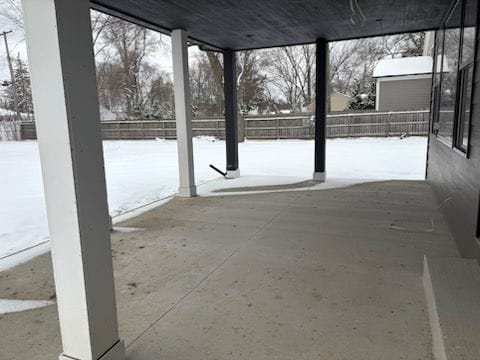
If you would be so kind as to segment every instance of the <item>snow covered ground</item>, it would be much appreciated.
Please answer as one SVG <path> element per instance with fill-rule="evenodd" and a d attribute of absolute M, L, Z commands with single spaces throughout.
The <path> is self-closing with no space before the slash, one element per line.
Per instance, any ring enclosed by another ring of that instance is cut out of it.
<path fill-rule="evenodd" d="M 4 257 L 45 241 L 48 235 L 37 143 L 33 141 L 17 142 L 0 142 L 0 260 Z M 108 199 L 111 216 L 115 216 L 143 205 L 174 194 L 178 186 L 177 150 L 175 141 L 158 140 L 154 141 L 105 141 L 104 146 Z M 424 179 L 427 138 L 413 137 L 401 140 L 397 138 L 368 138 L 327 140 L 327 173 L 329 178 L 344 179 Z M 293 140 L 250 141 L 240 144 L 240 166 L 242 176 L 250 177 L 257 174 L 264 181 L 270 177 L 290 177 L 285 180 L 310 180 L 313 170 L 313 141 Z M 211 163 L 221 169 L 225 169 L 225 143 L 211 138 L 194 139 L 196 183 L 201 184 L 220 177 L 208 167 Z"/>

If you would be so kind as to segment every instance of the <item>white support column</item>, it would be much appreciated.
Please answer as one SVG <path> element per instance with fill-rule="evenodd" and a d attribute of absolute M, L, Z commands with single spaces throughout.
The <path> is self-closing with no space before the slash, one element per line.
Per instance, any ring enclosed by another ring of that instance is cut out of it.
<path fill-rule="evenodd" d="M 51 243 L 54 273 L 63 350 L 60 359 L 99 360 L 121 360 L 125 358 L 123 342 L 119 341 L 113 274 L 106 189 L 98 102 L 90 20 L 90 0 L 23 0 L 28 55 L 30 64 L 35 112 Z"/>
<path fill-rule="evenodd" d="M 179 197 L 192 197 L 197 196 L 194 175 L 193 142 L 192 144 L 192 121 L 191 98 L 189 82 L 188 57 L 188 49 L 187 36 L 185 31 L 181 29 L 172 30 L 171 36 L 173 59 L 174 89 L 178 154 L 179 176 Z"/>

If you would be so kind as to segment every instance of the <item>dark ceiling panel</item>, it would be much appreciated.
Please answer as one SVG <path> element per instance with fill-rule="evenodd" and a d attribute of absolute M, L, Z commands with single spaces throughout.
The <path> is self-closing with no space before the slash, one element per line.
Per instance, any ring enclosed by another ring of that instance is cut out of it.
<path fill-rule="evenodd" d="M 181 28 L 185 29 L 191 37 L 220 48 L 230 48 L 235 50 L 279 46 L 314 42 L 317 37 L 324 37 L 330 41 L 380 35 L 433 29 L 439 27 L 452 0 L 357 0 L 365 16 L 365 22 L 357 12 L 352 25 L 349 0 L 92 0 L 93 4 L 106 10 L 116 12 L 166 30 Z"/>

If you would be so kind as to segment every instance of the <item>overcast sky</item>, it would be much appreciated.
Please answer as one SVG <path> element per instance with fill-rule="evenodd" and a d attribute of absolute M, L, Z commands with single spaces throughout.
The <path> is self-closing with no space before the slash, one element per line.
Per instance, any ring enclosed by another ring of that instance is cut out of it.
<path fill-rule="evenodd" d="M 169 43 L 169 37 L 164 36 L 163 38 L 166 46 L 151 54 L 148 58 L 148 62 L 155 64 L 163 71 L 171 72 L 172 67 L 171 60 L 171 53 Z M 26 47 L 23 32 L 17 31 L 7 35 L 8 39 L 11 57 L 15 58 L 19 55 L 25 61 L 27 61 Z M 5 80 L 9 80 L 9 76 L 10 78 L 6 56 L 4 41 L 3 42 L 3 35 L 0 39 L 0 81 Z M 196 50 L 192 49 L 194 54 Z M 2 28 L 0 32 L 4 31 Z M 191 56 L 192 52 L 190 52 Z"/>
<path fill-rule="evenodd" d="M 26 51 L 24 39 L 23 32 L 17 30 L 7 35 L 10 50 L 10 54 L 12 58 L 16 58 L 19 53 L 20 57 L 25 60 L 26 58 Z M 0 38 L 0 81 L 9 80 L 10 76 L 8 70 L 5 47 L 4 42 L 3 35 Z M 4 29 L 0 28 L 0 32 L 11 30 L 9 29 Z"/>
<path fill-rule="evenodd" d="M 27 55 L 26 46 L 24 38 L 24 32 L 20 29 L 12 29 L 10 26 L 0 23 L 0 32 L 13 30 L 13 32 L 7 35 L 10 51 L 11 58 L 15 58 L 19 55 L 25 62 L 28 62 Z M 150 55 L 147 60 L 150 64 L 157 65 L 161 71 L 172 72 L 170 39 L 168 36 L 162 35 L 163 45 Z M 4 80 L 10 80 L 10 74 L 9 72 L 3 36 L 0 36 L 0 82 Z M 198 50 L 199 49 L 191 49 L 189 53 L 193 57 Z"/>

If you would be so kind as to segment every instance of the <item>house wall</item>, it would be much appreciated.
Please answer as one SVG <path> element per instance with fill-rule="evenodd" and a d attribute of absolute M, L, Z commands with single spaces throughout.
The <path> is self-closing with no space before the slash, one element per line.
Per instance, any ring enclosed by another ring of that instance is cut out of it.
<path fill-rule="evenodd" d="M 407 77 L 381 78 L 377 80 L 377 89 L 376 110 L 381 111 L 410 110 L 422 110 L 429 109 L 430 105 L 431 79 L 431 75 L 421 75 L 417 77 Z"/>
<path fill-rule="evenodd" d="M 349 106 L 351 99 L 350 97 L 343 94 L 335 93 L 333 93 L 330 97 L 330 111 L 333 112 L 345 111 Z"/>
<path fill-rule="evenodd" d="M 441 209 L 448 223 L 453 236 L 458 246 L 462 256 L 480 259 L 480 244 L 476 237 L 477 228 L 480 188 L 480 58 L 479 54 L 480 38 L 477 33 L 477 49 L 475 61 L 475 72 L 473 90 L 473 99 L 470 140 L 470 148 L 468 157 L 439 141 L 435 135 L 430 134 L 427 167 L 427 179 L 433 187 L 439 201 L 444 202 Z"/>

